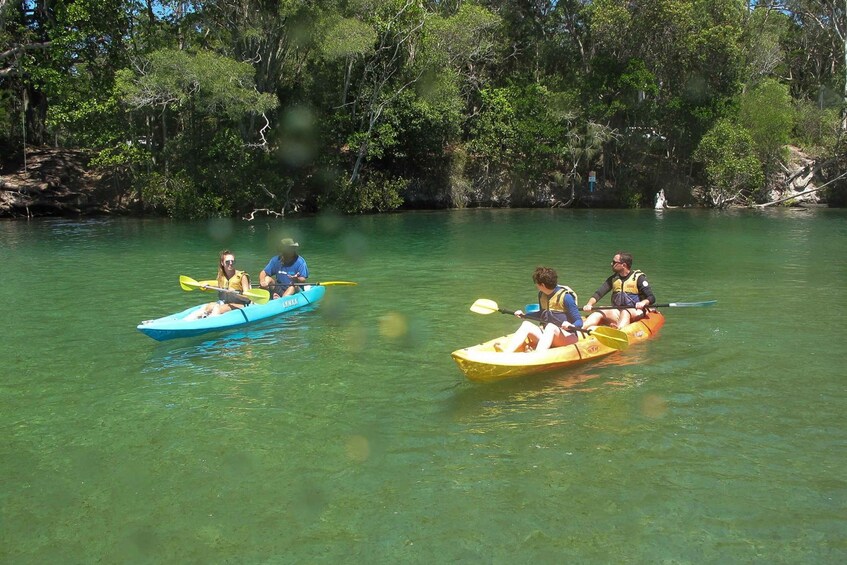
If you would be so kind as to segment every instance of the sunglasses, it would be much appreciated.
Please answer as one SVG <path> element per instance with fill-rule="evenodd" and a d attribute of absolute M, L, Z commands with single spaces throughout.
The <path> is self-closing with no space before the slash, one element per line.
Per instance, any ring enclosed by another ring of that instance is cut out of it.
<path fill-rule="evenodd" d="M 233 265 L 235 264 L 235 260 L 225 260 L 224 263 L 226 265 Z"/>

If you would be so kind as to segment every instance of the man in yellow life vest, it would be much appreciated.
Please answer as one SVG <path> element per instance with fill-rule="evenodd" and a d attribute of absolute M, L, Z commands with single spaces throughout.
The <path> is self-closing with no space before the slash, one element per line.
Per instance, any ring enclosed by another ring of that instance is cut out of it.
<path fill-rule="evenodd" d="M 638 270 L 632 270 L 633 256 L 628 252 L 617 252 L 611 262 L 611 266 L 614 273 L 606 279 L 583 307 L 583 311 L 590 312 L 594 309 L 594 304 L 611 290 L 612 294 L 612 305 L 620 308 L 614 309 L 605 309 L 591 313 L 584 321 L 584 327 L 588 328 L 596 326 L 602 323 L 618 328 L 622 328 L 644 315 L 644 309 L 657 302 L 645 274 Z"/>

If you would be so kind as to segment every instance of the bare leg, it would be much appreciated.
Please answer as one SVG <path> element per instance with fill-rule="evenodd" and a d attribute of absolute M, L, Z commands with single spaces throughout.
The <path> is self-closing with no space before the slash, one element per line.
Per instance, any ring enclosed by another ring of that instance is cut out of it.
<path fill-rule="evenodd" d="M 583 328 L 588 329 L 599 325 L 603 323 L 606 317 L 603 311 L 594 311 L 586 317 L 583 323 Z"/>
<path fill-rule="evenodd" d="M 233 308 L 228 304 L 216 304 L 213 308 L 209 315 L 210 317 L 220 315 L 227 312 Z"/>
<path fill-rule="evenodd" d="M 637 321 L 638 319 L 642 318 L 644 314 L 644 310 L 632 309 L 633 308 L 621 311 L 621 314 L 618 323 L 618 328 L 622 328 L 629 324 L 633 321 Z"/>
<path fill-rule="evenodd" d="M 626 310 L 612 310 L 607 312 L 607 316 L 606 323 L 610 326 L 614 328 L 622 327 L 621 322 L 622 314 L 626 312 Z"/>
<path fill-rule="evenodd" d="M 533 322 L 524 321 L 517 331 L 512 336 L 506 344 L 502 347 L 501 351 L 506 352 L 515 352 L 522 348 L 525 341 L 529 338 L 539 342 L 542 338 L 542 332 Z"/>
<path fill-rule="evenodd" d="M 554 324 L 547 324 L 544 329 L 541 338 L 536 346 L 535 351 L 542 351 L 554 347 L 560 347 L 577 341 L 577 337 L 574 333 L 566 332 L 560 327 Z"/>
<path fill-rule="evenodd" d="M 536 351 L 543 351 L 549 349 L 557 336 L 561 334 L 559 328 L 553 324 L 547 324 L 544 328 L 541 336 L 536 347 Z"/>
<path fill-rule="evenodd" d="M 216 305 L 216 303 L 208 303 L 201 308 L 195 311 L 184 318 L 184 320 L 194 320 L 207 317 Z"/>

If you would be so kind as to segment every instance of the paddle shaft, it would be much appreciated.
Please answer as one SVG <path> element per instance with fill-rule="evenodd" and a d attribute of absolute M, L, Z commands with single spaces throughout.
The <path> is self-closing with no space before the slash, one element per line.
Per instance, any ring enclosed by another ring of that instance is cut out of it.
<path fill-rule="evenodd" d="M 208 285 L 204 285 L 201 289 L 205 288 L 206 289 L 213 290 L 230 294 L 235 294 L 248 300 L 249 301 L 253 301 L 249 295 L 244 292 L 240 292 L 236 290 L 232 289 L 227 289 L 219 287 Z M 251 292 L 248 289 L 247 293 Z"/>
<path fill-rule="evenodd" d="M 544 321 L 530 314 L 536 314 L 536 312 L 524 312 L 524 314 L 520 317 L 534 321 L 540 323 L 553 323 L 551 322 L 542 322 Z M 560 328 L 564 331 L 576 331 L 590 335 L 592 330 L 586 330 L 573 326 L 570 328 Z M 498 308 L 498 311 L 505 314 L 515 315 L 515 311 L 505 310 L 507 309 Z"/>
<path fill-rule="evenodd" d="M 347 281 L 326 281 L 324 282 L 317 282 L 309 283 L 311 282 L 297 283 L 293 283 L 289 286 L 354 286 L 358 284 L 358 283 Z"/>
<path fill-rule="evenodd" d="M 300 283 L 300 282 L 285 284 L 280 283 L 276 283 L 266 286 L 261 287 L 269 289 L 274 288 L 277 286 L 286 286 L 284 287 L 293 286 L 354 286 L 358 284 L 358 283 L 347 281 L 327 281 L 325 282 L 306 282 Z"/>
<path fill-rule="evenodd" d="M 658 304 L 652 304 L 647 307 L 647 309 L 654 308 L 680 307 L 704 307 L 713 305 L 718 301 L 714 300 L 709 301 L 695 302 L 678 302 Z M 593 306 L 592 310 L 617 310 L 636 309 L 635 306 Z"/>
<path fill-rule="evenodd" d="M 629 344 L 626 334 L 616 329 L 602 327 L 586 329 L 573 326 L 569 328 L 564 328 L 560 327 L 563 332 L 578 332 L 587 335 L 592 336 L 603 344 L 616 349 L 626 349 Z M 540 323 L 544 322 L 531 315 L 537 312 L 526 312 L 521 318 L 529 319 Z M 514 315 L 516 312 L 503 309 L 498 307 L 498 311 L 502 313 Z M 602 332 L 610 332 L 615 335 L 608 335 Z"/>

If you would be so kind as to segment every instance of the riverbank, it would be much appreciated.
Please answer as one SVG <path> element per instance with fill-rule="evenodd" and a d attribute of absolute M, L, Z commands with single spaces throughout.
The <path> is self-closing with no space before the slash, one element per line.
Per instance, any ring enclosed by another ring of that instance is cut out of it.
<path fill-rule="evenodd" d="M 32 217 L 53 216 L 66 217 L 100 215 L 123 215 L 141 213 L 140 203 L 129 197 L 111 179 L 89 168 L 90 155 L 84 151 L 52 148 L 32 148 L 27 151 L 24 162 L 17 164 L 8 164 L 0 173 L 0 217 Z"/>
<path fill-rule="evenodd" d="M 0 218 L 69 217 L 113 215 L 141 216 L 148 213 L 136 191 L 128 190 L 115 178 L 102 174 L 89 166 L 90 154 L 80 150 L 40 147 L 28 149 L 24 161 L 17 163 L 3 163 L 4 167 L 0 169 Z M 784 206 L 816 206 L 827 205 L 822 193 L 814 190 L 814 174 L 810 171 L 800 175 L 812 160 L 794 148 L 785 173 L 785 190 L 769 190 L 769 197 Z M 603 208 L 615 207 L 614 200 L 609 199 L 609 194 L 582 194 L 571 206 L 576 207 Z M 411 208 L 427 207 L 425 203 L 413 200 L 405 205 Z M 676 208 L 678 203 L 669 196 L 662 207 Z M 691 188 L 688 200 L 697 198 L 699 187 Z M 657 187 L 657 194 L 664 194 L 662 187 Z M 487 206 L 500 207 L 495 202 Z M 544 207 L 545 203 L 539 203 L 537 207 Z M 685 207 L 691 206 L 687 201 Z"/>

